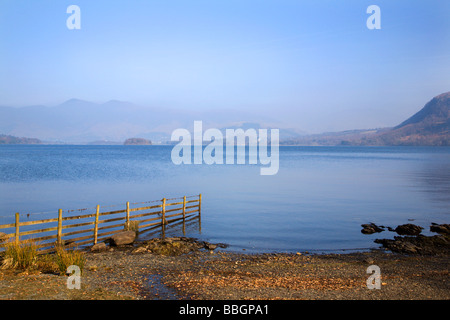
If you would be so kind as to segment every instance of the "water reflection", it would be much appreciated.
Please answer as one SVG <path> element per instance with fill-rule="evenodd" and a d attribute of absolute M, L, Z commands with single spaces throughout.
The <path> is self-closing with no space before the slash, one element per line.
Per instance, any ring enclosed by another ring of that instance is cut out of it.
<path fill-rule="evenodd" d="M 183 219 L 177 222 L 173 222 L 165 225 L 163 224 L 151 227 L 145 230 L 140 230 L 138 236 L 138 241 L 143 241 L 148 240 L 154 238 L 162 238 L 180 236 L 182 235 L 186 237 L 195 237 L 201 234 L 201 216 L 194 216 L 194 217 Z"/>
<path fill-rule="evenodd" d="M 442 155 L 433 161 L 421 163 L 421 166 L 411 174 L 411 178 L 419 182 L 420 190 L 428 196 L 434 204 L 447 209 L 448 213 L 450 213 L 449 202 L 450 204 L 450 156 Z"/>

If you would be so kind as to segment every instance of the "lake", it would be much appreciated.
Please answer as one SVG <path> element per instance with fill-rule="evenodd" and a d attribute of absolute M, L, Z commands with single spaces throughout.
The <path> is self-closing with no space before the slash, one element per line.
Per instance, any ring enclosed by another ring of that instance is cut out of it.
<path fill-rule="evenodd" d="M 450 147 L 280 147 L 280 165 L 278 173 L 272 176 L 260 176 L 260 165 L 174 165 L 171 160 L 171 146 L 84 146 L 62 145 L 0 145 L 0 224 L 12 223 L 15 211 L 24 216 L 31 213 L 34 218 L 63 209 L 93 208 L 97 206 L 125 205 L 127 201 L 138 202 L 191 195 L 202 193 L 202 212 L 201 227 L 191 224 L 186 235 L 210 241 L 230 244 L 229 250 L 252 252 L 341 252 L 345 250 L 363 250 L 380 247 L 372 241 L 377 238 L 392 238 L 395 234 L 388 231 L 372 235 L 362 235 L 361 224 L 371 222 L 392 227 L 406 223 L 413 223 L 425 227 L 424 234 L 429 234 L 430 223 L 450 223 Z M 180 235 L 181 231 L 173 228 L 172 234 Z"/>

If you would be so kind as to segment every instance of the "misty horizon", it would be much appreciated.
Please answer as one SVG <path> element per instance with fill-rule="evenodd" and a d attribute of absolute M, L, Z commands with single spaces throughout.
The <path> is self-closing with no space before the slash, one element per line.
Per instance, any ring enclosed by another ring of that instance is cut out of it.
<path fill-rule="evenodd" d="M 210 2 L 203 1 L 135 2 L 75 1 L 80 10 L 80 29 L 69 29 L 65 22 L 71 16 L 66 12 L 67 4 L 43 0 L 38 2 L 10 1 L 0 3 L 0 36 L 2 43 L 0 54 L 0 105 L 15 107 L 35 105 L 55 106 L 73 98 L 99 103 L 110 101 L 126 101 L 141 107 L 213 114 L 220 111 L 241 112 L 275 121 L 285 128 L 296 128 L 309 133 L 388 127 L 395 126 L 419 110 L 430 98 L 447 91 L 450 86 L 450 39 L 448 15 L 450 4 L 436 0 L 412 5 L 407 1 L 376 1 L 381 10 L 381 29 L 369 30 L 366 23 L 370 15 L 366 11 L 370 3 L 336 3 L 332 1 L 266 1 L 262 2 L 244 1 Z"/>
<path fill-rule="evenodd" d="M 203 120 L 199 118 L 205 118 L 205 115 L 218 114 L 233 113 L 237 112 L 246 116 L 238 120 L 225 120 L 223 123 L 215 122 L 206 127 L 217 125 L 226 126 L 238 126 L 252 123 L 265 128 L 278 128 L 295 130 L 298 135 L 311 135 L 332 132 L 339 132 L 355 130 L 370 130 L 375 129 L 390 128 L 398 125 L 406 119 L 404 118 L 396 122 L 392 122 L 392 119 L 386 119 L 386 126 L 382 125 L 375 127 L 364 127 L 360 126 L 348 127 L 340 126 L 340 129 L 332 130 L 321 130 L 320 127 L 308 131 L 303 128 L 297 126 L 291 125 L 286 121 L 282 121 L 283 117 L 279 117 L 262 114 L 247 112 L 242 112 L 242 110 L 230 109 L 225 108 L 213 110 L 192 110 L 180 108 L 173 108 L 169 107 L 161 108 L 157 106 L 145 106 L 134 103 L 131 101 L 124 101 L 116 99 L 112 99 L 105 101 L 92 101 L 76 98 L 71 98 L 54 105 L 36 104 L 17 106 L 10 106 L 0 105 L 2 107 L 18 109 L 37 108 L 44 108 L 48 109 L 61 108 L 68 104 L 75 103 L 87 104 L 91 106 L 99 106 L 117 105 L 130 106 L 131 112 L 148 111 L 163 111 L 175 114 L 182 112 L 185 114 L 190 114 L 194 120 Z M 420 110 L 429 99 L 422 104 L 413 110 L 413 112 L 408 117 Z M 162 131 L 168 132 L 178 128 L 175 124 Z M 155 128 L 157 132 L 161 128 Z M 326 122 L 326 117 L 322 118 Z M 197 119 L 194 115 L 198 115 Z M 206 119 L 207 122 L 211 119 Z M 389 125 L 387 123 L 393 124 Z"/>

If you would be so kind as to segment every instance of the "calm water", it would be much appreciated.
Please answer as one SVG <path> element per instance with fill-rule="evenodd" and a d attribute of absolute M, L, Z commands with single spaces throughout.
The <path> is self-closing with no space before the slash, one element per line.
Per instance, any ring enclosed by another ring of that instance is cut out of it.
<path fill-rule="evenodd" d="M 67 209 L 90 208 L 99 204 L 103 206 L 198 194 L 203 193 L 202 219 L 201 232 L 196 225 L 189 227 L 187 235 L 211 241 L 228 243 L 231 250 L 264 251 L 299 251 L 326 252 L 347 249 L 379 247 L 372 240 L 382 237 L 393 237 L 393 233 L 387 231 L 374 235 L 364 235 L 360 233 L 362 223 L 372 222 L 392 227 L 411 221 L 426 228 L 425 235 L 431 222 L 450 223 L 450 148 L 406 147 L 280 147 L 280 170 L 275 176 L 260 176 L 260 165 L 175 165 L 171 162 L 169 146 L 12 146 L 0 145 L 0 224 L 11 222 L 15 212 L 21 213 L 56 212 L 57 208 Z"/>

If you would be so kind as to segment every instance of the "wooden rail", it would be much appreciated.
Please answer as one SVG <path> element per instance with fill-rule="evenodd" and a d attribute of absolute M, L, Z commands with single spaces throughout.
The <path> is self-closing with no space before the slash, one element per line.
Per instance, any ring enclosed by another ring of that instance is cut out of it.
<path fill-rule="evenodd" d="M 201 195 L 167 199 L 145 202 L 149 203 L 160 203 L 153 205 L 133 208 L 131 203 L 127 202 L 124 209 L 102 212 L 99 204 L 93 213 L 73 216 L 63 216 L 63 210 L 59 208 L 57 218 L 28 221 L 20 221 L 20 214 L 16 213 L 14 223 L 0 225 L 0 250 L 4 247 L 7 242 L 12 240 L 18 243 L 23 240 L 32 238 L 38 245 L 39 253 L 46 253 L 54 251 L 56 245 L 71 247 L 79 247 L 107 240 L 112 235 L 122 231 L 133 223 L 138 225 L 138 231 L 142 232 L 160 226 L 164 229 L 166 225 L 172 222 L 189 219 L 196 216 L 200 219 L 201 213 Z M 34 227 L 44 225 L 46 227 L 39 229 Z M 68 232 L 62 232 L 68 229 L 73 229 Z M 76 219 L 81 223 L 73 223 Z M 25 226 L 29 230 L 22 230 Z M 86 234 L 82 236 L 74 237 L 73 236 Z M 110 218 L 104 219 L 105 215 Z M 182 201 L 174 202 L 181 199 Z"/>

